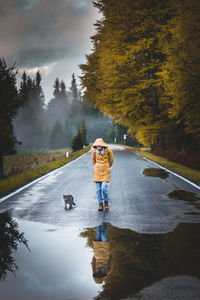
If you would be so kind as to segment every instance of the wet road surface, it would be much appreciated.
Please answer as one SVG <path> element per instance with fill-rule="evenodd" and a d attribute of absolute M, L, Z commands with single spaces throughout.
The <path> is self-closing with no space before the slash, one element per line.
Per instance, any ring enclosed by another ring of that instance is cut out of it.
<path fill-rule="evenodd" d="M 109 186 L 110 204 L 110 212 L 98 212 L 94 183 L 92 181 L 93 169 L 90 152 L 72 163 L 51 173 L 47 177 L 8 199 L 0 203 L 0 222 L 1 226 L 0 237 L 0 299 L 134 299 L 200 299 L 200 244 L 199 240 L 200 232 L 200 191 L 179 178 L 156 167 L 150 162 L 140 158 L 130 150 L 126 150 L 122 147 L 112 146 L 114 153 L 114 164 L 111 171 L 111 182 Z M 97 229 L 102 224 L 107 224 L 107 241 L 99 243 L 100 247 L 95 246 L 94 241 L 97 237 Z M 64 210 L 63 194 L 72 194 L 77 205 L 72 210 Z M 103 276 L 93 276 L 95 272 L 95 260 L 97 270 L 103 270 Z"/>

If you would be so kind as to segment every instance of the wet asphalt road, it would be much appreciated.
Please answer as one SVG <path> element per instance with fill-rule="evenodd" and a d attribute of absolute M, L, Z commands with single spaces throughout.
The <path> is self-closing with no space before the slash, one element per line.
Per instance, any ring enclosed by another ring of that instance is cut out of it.
<path fill-rule="evenodd" d="M 109 186 L 109 192 L 110 212 L 97 212 L 98 205 L 96 197 L 95 185 L 92 181 L 93 167 L 91 160 L 91 151 L 70 164 L 52 172 L 47 177 L 0 203 L 0 224 L 11 224 L 14 219 L 19 227 L 19 232 L 23 232 L 29 243 L 30 253 L 24 245 L 19 243 L 18 249 L 12 250 L 12 244 L 7 244 L 6 253 L 10 253 L 7 261 L 14 262 L 20 267 L 15 278 L 9 271 L 10 264 L 3 269 L 6 274 L 6 278 L 2 283 L 0 271 L 0 299 L 11 300 L 54 299 L 58 300 L 77 299 L 101 299 L 116 300 L 120 299 L 185 300 L 200 300 L 200 244 L 199 240 L 200 232 L 200 191 L 174 175 L 161 172 L 154 164 L 140 157 L 130 150 L 117 146 L 111 146 L 114 153 L 114 163 L 111 170 L 111 182 Z M 112 272 L 100 283 L 95 281 L 92 275 L 91 263 L 94 253 L 91 242 L 95 238 L 96 226 L 105 222 L 109 223 L 108 232 L 112 262 Z M 64 210 L 63 194 L 73 194 L 77 206 L 70 210 Z M 8 233 L 0 231 L 0 240 L 6 238 Z M 17 241 L 17 233 L 18 227 L 15 228 L 12 239 Z M 3 248 L 0 243 L 0 255 Z"/>
<path fill-rule="evenodd" d="M 137 155 L 131 151 L 118 146 L 112 146 L 114 153 L 114 163 L 111 170 L 111 182 L 109 186 L 109 190 L 110 212 L 97 212 L 98 203 L 97 205 L 95 185 L 92 181 L 93 171 L 93 166 L 91 160 L 91 151 L 75 161 L 55 171 L 45 178 L 1 203 L 0 204 L 0 212 L 8 209 L 12 209 L 12 215 L 21 219 L 60 225 L 69 226 L 91 227 L 103 221 L 107 221 L 120 228 L 128 228 L 143 233 L 165 233 L 171 231 L 181 222 L 200 222 L 200 211 L 198 205 L 194 205 L 194 200 L 188 201 L 171 199 L 168 195 L 176 190 L 181 190 L 194 193 L 200 198 L 200 191 L 194 187 L 175 176 L 171 174 L 165 179 L 143 175 L 144 170 L 150 168 L 157 168 L 154 164 L 142 159 Z M 63 194 L 72 194 L 77 205 L 71 210 L 64 211 Z"/>

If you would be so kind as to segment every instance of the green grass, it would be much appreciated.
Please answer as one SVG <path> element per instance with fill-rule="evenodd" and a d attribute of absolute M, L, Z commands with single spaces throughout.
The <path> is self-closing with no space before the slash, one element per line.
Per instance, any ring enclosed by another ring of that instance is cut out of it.
<path fill-rule="evenodd" d="M 12 175 L 26 171 L 27 169 L 31 169 L 39 167 L 45 164 L 47 164 L 53 161 L 61 160 L 65 158 L 67 149 L 63 150 L 57 150 L 45 152 L 29 153 L 20 154 L 4 156 L 3 159 L 4 172 L 4 176 L 7 176 Z M 73 152 L 68 150 L 70 154 Z"/>
<path fill-rule="evenodd" d="M 86 148 L 76 152 L 70 153 L 70 155 L 67 159 L 63 154 L 63 158 L 54 161 L 54 159 L 52 156 L 52 161 L 39 166 L 33 168 L 30 164 L 30 168 L 19 173 L 13 175 L 7 176 L 1 179 L 0 180 L 0 196 L 2 196 L 26 184 L 34 179 L 35 179 L 46 174 L 51 171 L 60 167 L 72 161 L 87 152 L 88 152 L 91 146 L 90 145 L 86 147 Z M 48 155 L 48 153 L 45 154 Z"/>
<path fill-rule="evenodd" d="M 137 149 L 134 149 L 136 153 L 137 153 L 153 161 L 182 176 L 186 178 L 199 185 L 200 185 L 200 171 L 195 170 L 182 165 L 168 160 L 159 156 L 153 154 L 149 152 L 142 151 Z"/>

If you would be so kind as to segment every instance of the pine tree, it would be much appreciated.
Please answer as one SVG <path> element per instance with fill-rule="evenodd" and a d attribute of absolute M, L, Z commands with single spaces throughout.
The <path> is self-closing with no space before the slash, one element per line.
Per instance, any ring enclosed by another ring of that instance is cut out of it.
<path fill-rule="evenodd" d="M 82 108 L 80 97 L 80 96 L 77 85 L 76 79 L 74 74 L 73 72 L 72 77 L 71 85 L 70 89 L 72 97 L 71 112 L 71 118 L 72 116 L 75 120 L 76 118 L 77 124 L 78 124 L 80 117 L 80 115 Z"/>
<path fill-rule="evenodd" d="M 61 80 L 60 87 L 60 96 L 61 98 L 66 100 L 67 102 L 67 97 L 66 86 L 63 80 Z"/>
<path fill-rule="evenodd" d="M 84 121 L 83 119 L 82 124 L 80 129 L 82 142 L 83 146 L 84 146 L 88 145 L 87 136 L 87 130 L 85 120 Z"/>
<path fill-rule="evenodd" d="M 54 91 L 53 92 L 54 98 L 52 98 L 48 104 L 47 111 L 47 119 L 48 125 L 51 129 L 55 122 L 61 122 L 64 127 L 65 122 L 67 119 L 70 113 L 70 108 L 67 95 L 66 88 L 64 81 L 62 79 L 61 81 L 57 78 L 53 86 L 54 87 Z"/>
<path fill-rule="evenodd" d="M 41 80 L 42 80 L 40 72 L 38 71 L 34 79 L 32 79 L 24 72 L 22 76 L 22 80 L 20 86 L 19 95 L 23 103 L 23 107 L 21 107 L 19 111 L 15 121 L 14 120 L 14 125 L 15 133 L 17 137 L 22 143 L 22 147 L 26 148 L 41 148 L 46 146 L 47 139 L 45 133 L 46 129 L 44 119 L 44 96 L 43 91 L 41 85 Z"/>
<path fill-rule="evenodd" d="M 24 105 L 28 97 L 28 93 L 27 80 L 27 75 L 25 71 L 24 71 L 21 78 L 23 80 L 20 83 L 20 97 L 23 103 Z"/>
<path fill-rule="evenodd" d="M 70 87 L 72 94 L 72 98 L 74 102 L 75 100 L 75 102 L 79 100 L 78 97 L 78 90 L 76 80 L 74 73 L 72 74 L 71 89 Z"/>
<path fill-rule="evenodd" d="M 73 151 L 77 151 L 83 148 L 82 136 L 80 128 L 79 128 L 76 136 L 73 138 L 71 143 L 71 147 Z"/>
<path fill-rule="evenodd" d="M 13 153 L 17 141 L 13 132 L 13 126 L 12 124 L 13 120 L 16 116 L 17 112 L 19 108 L 22 104 L 22 102 L 18 95 L 16 84 L 16 77 L 17 71 L 15 65 L 11 67 L 8 67 L 4 58 L 0 58 L 0 108 L 1 106 L 0 115 L 0 177 L 4 176 L 3 175 L 3 155 Z"/>
<path fill-rule="evenodd" d="M 60 82 L 58 78 L 57 77 L 53 86 L 54 89 L 53 94 L 55 98 L 58 98 L 60 94 Z"/>

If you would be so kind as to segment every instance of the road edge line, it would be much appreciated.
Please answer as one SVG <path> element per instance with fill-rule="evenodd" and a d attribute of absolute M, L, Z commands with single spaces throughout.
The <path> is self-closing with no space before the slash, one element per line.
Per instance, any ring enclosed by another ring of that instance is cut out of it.
<path fill-rule="evenodd" d="M 53 170 L 46 174 L 42 176 L 19 188 L 7 195 L 1 198 L 0 199 L 0 203 L 6 200 L 16 194 L 20 192 L 26 188 L 30 186 L 47 177 L 51 174 L 65 167 L 81 158 L 85 156 L 91 149 L 90 150 L 82 155 L 60 167 Z"/>
<path fill-rule="evenodd" d="M 135 153 L 135 154 L 154 164 L 165 170 L 181 179 L 193 186 L 199 190 L 200 190 L 200 186 L 199 186 L 191 181 L 180 175 L 168 169 L 149 159 L 144 156 L 141 155 L 136 152 Z"/>

